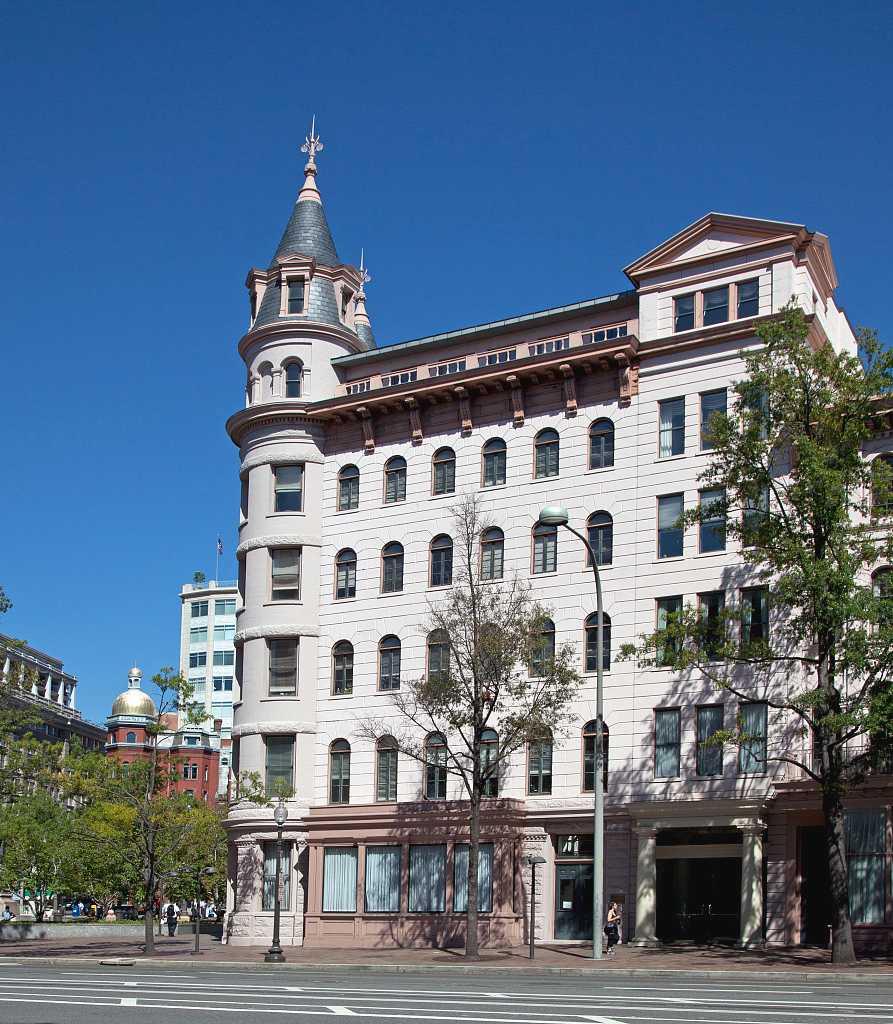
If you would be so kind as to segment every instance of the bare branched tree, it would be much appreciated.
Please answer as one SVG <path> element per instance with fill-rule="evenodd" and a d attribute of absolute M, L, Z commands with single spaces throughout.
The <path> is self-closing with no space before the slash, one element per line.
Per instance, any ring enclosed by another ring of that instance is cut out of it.
<path fill-rule="evenodd" d="M 504 581 L 501 560 L 484 562 L 481 537 L 491 525 L 482 514 L 477 498 L 469 497 L 454 508 L 455 534 L 451 586 L 441 599 L 430 605 L 425 627 L 429 653 L 425 673 L 418 679 L 402 680 L 391 701 L 398 720 L 377 718 L 365 721 L 359 732 L 373 742 L 392 737 L 397 749 L 429 770 L 459 778 L 469 803 L 469 847 L 467 889 L 466 958 L 478 959 L 479 872 L 482 801 L 497 792 L 499 779 L 514 754 L 528 742 L 564 732 L 569 722 L 568 704 L 574 699 L 581 681 L 575 667 L 576 655 L 569 644 L 556 649 L 547 610 L 532 597 L 529 585 L 515 576 Z M 427 740 L 432 734 L 439 737 L 435 753 Z M 494 730 L 499 740 L 494 744 L 488 730 Z"/>

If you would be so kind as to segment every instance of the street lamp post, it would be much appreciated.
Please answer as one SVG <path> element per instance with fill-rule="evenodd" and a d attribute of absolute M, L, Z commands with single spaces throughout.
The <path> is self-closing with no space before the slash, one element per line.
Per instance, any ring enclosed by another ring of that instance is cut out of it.
<path fill-rule="evenodd" d="M 569 513 L 566 507 L 558 505 L 550 505 L 542 508 L 539 515 L 539 522 L 544 525 L 564 527 L 577 537 L 587 549 L 596 585 L 597 620 L 596 635 L 596 728 L 593 787 L 594 791 L 593 826 L 593 935 L 592 955 L 595 960 L 603 959 L 602 938 L 602 923 L 604 916 L 604 878 L 603 874 L 604 832 L 603 742 L 603 600 L 601 581 L 595 553 L 587 537 L 569 525 Z"/>
<path fill-rule="evenodd" d="M 283 827 L 288 817 L 288 810 L 281 796 L 273 816 L 277 826 L 276 864 L 275 877 L 274 914 L 272 945 L 264 956 L 265 962 L 276 963 L 283 963 L 285 959 L 280 943 L 280 895 L 282 844 L 282 833 Z"/>
<path fill-rule="evenodd" d="M 206 868 L 196 869 L 195 881 L 196 885 L 195 888 L 196 894 L 194 906 L 195 922 L 195 929 L 194 948 L 191 952 L 192 955 L 200 955 L 200 938 L 201 916 L 200 906 L 201 880 L 202 876 L 209 876 L 214 874 L 214 868 L 210 867 L 204 867 Z"/>
<path fill-rule="evenodd" d="M 538 855 L 529 855 L 526 860 L 530 866 L 531 872 L 531 891 L 529 925 L 529 959 L 533 960 L 535 956 L 535 911 L 536 889 L 536 870 L 537 866 L 546 863 L 546 859 Z"/>

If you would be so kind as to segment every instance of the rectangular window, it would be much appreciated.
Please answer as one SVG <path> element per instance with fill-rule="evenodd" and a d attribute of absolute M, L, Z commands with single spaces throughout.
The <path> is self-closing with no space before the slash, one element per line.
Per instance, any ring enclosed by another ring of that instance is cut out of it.
<path fill-rule="evenodd" d="M 215 616 L 219 616 L 223 615 L 230 616 L 235 615 L 236 607 L 236 603 L 235 599 L 219 599 L 215 601 Z"/>
<path fill-rule="evenodd" d="M 304 311 L 304 282 L 303 278 L 294 278 L 288 280 L 287 286 L 288 292 L 288 314 L 302 314 Z"/>
<path fill-rule="evenodd" d="M 190 628 L 189 639 L 190 644 L 202 643 L 203 644 L 207 643 L 208 635 L 207 625 L 203 627 L 194 627 Z"/>
<path fill-rule="evenodd" d="M 214 641 L 232 641 L 234 637 L 235 627 L 233 624 L 214 625 Z"/>
<path fill-rule="evenodd" d="M 553 339 L 537 342 L 529 346 L 529 356 L 549 354 L 555 352 L 568 350 L 569 346 L 569 337 L 563 337 L 561 338 Z"/>
<path fill-rule="evenodd" d="M 658 632 L 665 632 L 672 621 L 671 617 L 682 611 L 682 596 L 674 596 L 656 599 L 656 626 Z M 668 638 L 660 649 L 655 652 L 658 665 L 671 665 L 678 645 L 676 640 Z"/>
<path fill-rule="evenodd" d="M 659 458 L 665 458 L 683 454 L 685 450 L 685 398 L 678 398 L 659 402 Z"/>
<path fill-rule="evenodd" d="M 727 322 L 729 318 L 729 286 L 725 286 L 708 290 L 703 293 L 704 308 L 703 313 L 703 322 L 704 326 L 720 323 Z"/>
<path fill-rule="evenodd" d="M 544 739 L 540 740 L 530 740 L 528 747 L 528 794 L 533 795 L 551 795 L 552 789 L 552 768 L 553 746 L 551 739 Z"/>
<path fill-rule="evenodd" d="M 365 393 L 371 391 L 371 382 L 369 378 L 364 380 L 350 383 L 346 385 L 346 393 L 349 395 L 353 395 Z"/>
<path fill-rule="evenodd" d="M 747 281 L 737 283 L 737 319 L 758 316 L 759 298 L 759 284 L 758 279 Z"/>
<path fill-rule="evenodd" d="M 300 597 L 300 582 L 301 548 L 280 548 L 271 550 L 271 600 L 276 601 L 297 601 Z"/>
<path fill-rule="evenodd" d="M 234 665 L 234 651 L 215 651 L 213 653 L 213 666 L 230 666 Z M 207 663 L 203 661 L 199 664 L 203 665 Z"/>
<path fill-rule="evenodd" d="M 711 434 L 711 419 L 715 416 L 725 416 L 727 412 L 727 393 L 726 388 L 701 394 L 700 399 L 701 403 L 700 414 L 700 445 L 702 451 L 713 450 L 714 444 Z"/>
<path fill-rule="evenodd" d="M 674 302 L 674 332 L 680 332 L 693 329 L 695 325 L 695 294 L 689 294 L 675 297 Z"/>
<path fill-rule="evenodd" d="M 249 478 L 247 474 L 241 479 L 240 486 L 240 519 L 242 523 L 248 518 L 249 493 Z"/>
<path fill-rule="evenodd" d="M 274 469 L 274 512 L 285 512 L 302 511 L 303 464 L 277 466 Z"/>
<path fill-rule="evenodd" d="M 377 750 L 377 775 L 376 800 L 383 802 L 392 802 L 397 800 L 397 793 L 398 749 L 391 747 L 387 747 Z"/>
<path fill-rule="evenodd" d="M 465 358 L 446 362 L 436 365 L 429 366 L 429 375 L 431 378 L 454 374 L 465 371 L 466 367 L 466 361 Z"/>
<path fill-rule="evenodd" d="M 769 487 L 762 487 L 755 497 L 746 497 L 741 521 L 744 534 L 742 539 L 744 546 L 751 546 L 757 542 L 759 531 L 768 520 L 769 508 Z"/>
<path fill-rule="evenodd" d="M 202 618 L 208 616 L 208 601 L 199 601 L 191 603 L 191 618 Z"/>
<path fill-rule="evenodd" d="M 756 644 L 764 644 L 768 642 L 769 630 L 768 590 L 762 587 L 742 589 L 741 596 L 741 645 L 745 647 Z"/>
<path fill-rule="evenodd" d="M 702 776 L 721 776 L 723 772 L 723 749 L 721 745 L 709 743 L 712 737 L 723 729 L 723 705 L 710 705 L 697 707 L 697 775 Z"/>
<path fill-rule="evenodd" d="M 849 810 L 845 814 L 845 830 L 849 885 L 850 916 L 854 924 L 882 924 L 884 920 L 885 890 L 885 812 L 883 808 Z"/>
<path fill-rule="evenodd" d="M 400 910 L 401 847 L 397 846 L 367 846 L 366 850 L 365 865 L 365 909 L 367 913 L 396 913 Z"/>
<path fill-rule="evenodd" d="M 725 550 L 726 544 L 725 509 L 725 491 L 721 489 L 701 490 L 699 494 L 699 511 L 700 515 L 699 532 L 699 548 L 702 553 L 721 551 Z"/>
<path fill-rule="evenodd" d="M 583 333 L 581 339 L 583 344 L 595 344 L 628 336 L 628 324 L 613 325 L 615 326 L 606 327 Z"/>
<path fill-rule="evenodd" d="M 322 912 L 345 913 L 356 913 L 357 861 L 357 849 L 353 847 L 324 848 Z"/>
<path fill-rule="evenodd" d="M 399 386 L 417 381 L 417 369 L 411 369 L 388 375 L 382 375 L 381 382 L 383 388 Z"/>
<path fill-rule="evenodd" d="M 446 846 L 442 844 L 435 845 L 411 845 L 409 853 L 409 879 L 408 908 L 409 912 L 431 913 L 445 911 L 445 884 Z"/>
<path fill-rule="evenodd" d="M 215 692 L 232 692 L 233 686 L 233 676 L 213 676 L 213 687 Z"/>
<path fill-rule="evenodd" d="M 478 912 L 487 913 L 492 912 L 493 848 L 493 843 L 479 843 L 478 879 Z M 468 881 L 469 845 L 456 843 L 454 847 L 454 877 L 453 910 L 457 913 L 466 913 L 468 908 Z"/>
<path fill-rule="evenodd" d="M 655 710 L 655 778 L 675 778 L 680 776 L 680 747 L 681 713 L 679 708 Z"/>
<path fill-rule="evenodd" d="M 699 594 L 699 601 L 701 640 L 702 650 L 711 661 L 720 657 L 726 639 L 724 614 L 725 610 L 725 595 L 724 590 Z"/>
<path fill-rule="evenodd" d="M 189 654 L 189 668 L 205 667 L 207 663 L 207 652 L 194 652 Z"/>
<path fill-rule="evenodd" d="M 557 568 L 557 528 L 545 529 L 541 532 L 534 535 L 533 567 L 532 572 L 536 574 L 555 572 Z"/>
<path fill-rule="evenodd" d="M 739 710 L 739 719 L 740 739 L 738 757 L 738 773 L 756 774 L 765 773 L 767 769 L 766 759 L 767 753 L 767 706 L 764 702 L 742 703 Z"/>
<path fill-rule="evenodd" d="M 265 785 L 267 795 L 289 794 L 293 791 L 294 781 L 294 754 L 295 740 L 294 736 L 266 736 L 265 741 Z"/>
<path fill-rule="evenodd" d="M 276 878 L 277 842 L 265 842 L 263 845 L 264 859 L 262 910 L 271 912 L 275 910 Z M 282 911 L 289 911 L 291 844 L 283 841 L 281 855 L 279 860 L 280 880 L 279 904 Z"/>
<path fill-rule="evenodd" d="M 269 696 L 292 696 L 297 693 L 298 640 L 292 638 L 269 640 Z"/>
<path fill-rule="evenodd" d="M 658 558 L 680 557 L 683 553 L 683 539 L 684 531 L 681 519 L 683 512 L 683 494 L 676 494 L 658 497 Z"/>
<path fill-rule="evenodd" d="M 516 349 L 512 348 L 496 352 L 491 352 L 484 355 L 478 356 L 478 366 L 483 367 L 502 364 L 516 360 L 517 356 Z"/>

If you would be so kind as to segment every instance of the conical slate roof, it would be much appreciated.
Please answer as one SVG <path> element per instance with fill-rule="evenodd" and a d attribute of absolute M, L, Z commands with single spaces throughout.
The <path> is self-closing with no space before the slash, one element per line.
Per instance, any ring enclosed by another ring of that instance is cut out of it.
<path fill-rule="evenodd" d="M 294 253 L 313 258 L 320 264 L 329 267 L 335 267 L 340 263 L 322 204 L 318 199 L 304 199 L 299 196 L 273 258 L 273 264 Z"/>

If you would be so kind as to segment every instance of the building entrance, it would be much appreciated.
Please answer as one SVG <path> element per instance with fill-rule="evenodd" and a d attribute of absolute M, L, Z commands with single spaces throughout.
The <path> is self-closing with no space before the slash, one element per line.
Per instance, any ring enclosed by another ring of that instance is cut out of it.
<path fill-rule="evenodd" d="M 555 939 L 592 939 L 593 889 L 593 868 L 591 863 L 557 863 L 556 868 L 555 926 Z"/>
<path fill-rule="evenodd" d="M 800 940 L 802 944 L 826 947 L 829 941 L 831 919 L 830 886 L 824 830 L 823 826 L 813 827 L 800 827 L 799 832 L 799 864 L 801 884 L 801 919 Z"/>
<path fill-rule="evenodd" d="M 717 941 L 737 941 L 740 933 L 741 857 L 699 857 L 663 859 L 657 861 L 657 895 L 656 936 L 662 942 L 685 940 L 701 943 Z"/>

